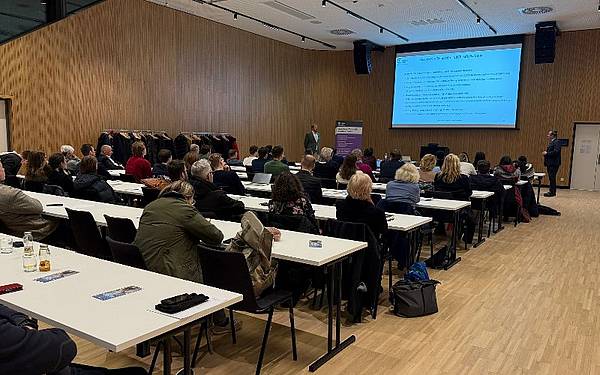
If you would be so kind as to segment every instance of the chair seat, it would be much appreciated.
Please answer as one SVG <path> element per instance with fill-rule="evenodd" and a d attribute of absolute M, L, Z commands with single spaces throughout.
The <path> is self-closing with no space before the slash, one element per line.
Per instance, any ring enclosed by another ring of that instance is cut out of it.
<path fill-rule="evenodd" d="M 286 290 L 282 290 L 272 289 L 265 292 L 256 302 L 259 309 L 255 312 L 259 313 L 263 312 L 267 312 L 271 306 L 280 304 L 284 302 L 289 301 L 292 297 L 292 292 Z"/>

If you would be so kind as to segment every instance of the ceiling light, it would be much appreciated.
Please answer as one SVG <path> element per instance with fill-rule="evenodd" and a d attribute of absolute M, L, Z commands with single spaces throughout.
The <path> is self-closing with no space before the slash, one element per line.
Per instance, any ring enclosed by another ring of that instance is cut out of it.
<path fill-rule="evenodd" d="M 382 28 L 380 28 L 379 31 L 382 35 L 384 31 L 384 29 Z"/>
<path fill-rule="evenodd" d="M 517 11 L 525 15 L 535 15 L 544 14 L 548 13 L 553 12 L 553 8 L 549 6 L 539 6 L 535 7 L 521 8 Z"/>
<path fill-rule="evenodd" d="M 238 18 L 238 14 L 236 13 L 234 13 L 233 18 L 235 20 L 239 19 Z"/>
<path fill-rule="evenodd" d="M 322 3 L 322 7 L 326 7 L 326 5 L 327 1 L 325 0 L 323 0 Z"/>
<path fill-rule="evenodd" d="M 481 22 L 481 18 L 479 17 L 477 17 L 476 22 L 479 24 Z"/>
<path fill-rule="evenodd" d="M 304 35 L 301 39 L 301 42 L 305 42 L 305 38 Z"/>

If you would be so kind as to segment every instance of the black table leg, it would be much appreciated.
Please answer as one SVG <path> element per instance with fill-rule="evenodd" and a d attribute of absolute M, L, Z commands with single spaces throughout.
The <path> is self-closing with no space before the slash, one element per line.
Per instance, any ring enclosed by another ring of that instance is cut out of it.
<path fill-rule="evenodd" d="M 164 338 L 163 343 L 164 348 L 163 349 L 163 374 L 166 375 L 171 375 L 171 362 L 172 358 L 171 347 L 171 340 L 170 336 L 168 336 Z"/>
<path fill-rule="evenodd" d="M 329 284 L 330 288 L 328 291 L 329 306 L 328 317 L 328 348 L 327 353 L 322 356 L 309 366 L 309 371 L 314 372 L 317 370 L 340 352 L 357 340 L 353 334 L 345 340 L 341 342 L 341 321 L 340 317 L 341 295 L 342 273 L 341 269 L 342 261 L 340 260 L 329 267 Z M 336 333 L 335 346 L 333 346 L 333 315 L 336 314 Z M 334 297 L 337 305 L 335 313 L 333 309 Z"/>
<path fill-rule="evenodd" d="M 479 220 L 478 224 L 479 226 L 478 241 L 473 246 L 473 248 L 475 248 L 482 244 L 485 240 L 483 237 L 483 227 L 485 215 L 487 198 L 483 198 L 482 201 L 481 206 L 481 210 L 479 216 Z"/>
<path fill-rule="evenodd" d="M 191 360 L 190 356 L 191 352 L 191 327 L 187 327 L 184 332 L 183 355 L 184 370 L 183 375 L 192 375 L 191 364 Z M 202 330 L 197 334 L 202 335 Z"/>
<path fill-rule="evenodd" d="M 542 181 L 542 177 L 538 177 L 537 192 L 537 204 L 539 205 L 540 198 L 540 194 Z"/>
<path fill-rule="evenodd" d="M 500 206 L 498 210 L 497 209 L 498 215 L 498 224 L 497 229 L 493 232 L 496 233 L 497 233 L 503 230 L 504 228 L 503 223 L 502 225 L 503 221 L 504 215 L 503 217 L 504 209 L 504 199 L 502 196 L 502 199 L 500 201 Z"/>
<path fill-rule="evenodd" d="M 453 228 L 450 245 L 448 251 L 445 262 L 443 266 L 444 270 L 448 270 L 456 264 L 461 261 L 461 258 L 456 256 L 457 252 L 458 235 L 459 223 L 460 214 L 461 210 L 454 211 L 454 219 Z"/>

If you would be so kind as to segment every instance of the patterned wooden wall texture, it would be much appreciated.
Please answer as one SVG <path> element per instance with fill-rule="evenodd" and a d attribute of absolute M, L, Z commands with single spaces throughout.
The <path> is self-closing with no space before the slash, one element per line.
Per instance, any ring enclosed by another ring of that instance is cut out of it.
<path fill-rule="evenodd" d="M 600 121 L 600 107 L 597 93 L 600 88 L 600 30 L 563 33 L 558 40 L 556 63 L 548 65 L 533 65 L 533 37 L 527 36 L 524 51 L 519 109 L 520 130 L 389 130 L 393 84 L 394 48 L 374 54 L 374 73 L 369 76 L 355 76 L 351 51 L 307 51 L 140 0 L 109 0 L 77 15 L 0 47 L 0 94 L 13 97 L 12 142 L 15 149 L 38 148 L 52 152 L 64 143 L 95 142 L 99 130 L 107 128 L 225 131 L 237 135 L 244 150 L 251 144 L 281 143 L 294 160 L 302 153 L 302 136 L 312 120 L 320 125 L 324 144 L 332 144 L 335 119 L 352 119 L 365 121 L 365 145 L 373 146 L 379 155 L 395 147 L 416 158 L 420 145 L 435 141 L 457 151 L 485 151 L 493 162 L 504 154 L 528 156 L 540 168 L 547 129 L 558 128 L 561 137 L 572 138 L 573 121 Z M 564 161 L 559 176 L 568 182 L 570 147 L 562 152 Z"/>

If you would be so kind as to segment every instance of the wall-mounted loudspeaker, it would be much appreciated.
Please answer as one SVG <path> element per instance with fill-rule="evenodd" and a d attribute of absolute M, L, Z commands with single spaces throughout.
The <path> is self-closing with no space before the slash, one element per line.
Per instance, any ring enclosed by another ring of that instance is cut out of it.
<path fill-rule="evenodd" d="M 535 63 L 538 64 L 553 63 L 555 58 L 555 49 L 556 37 L 559 31 L 555 21 L 550 21 L 546 22 L 541 22 L 536 24 L 535 45 Z"/>
<path fill-rule="evenodd" d="M 383 52 L 385 48 L 366 40 L 359 40 L 354 42 L 354 62 L 355 70 L 356 74 L 371 74 L 372 69 L 371 51 L 378 51 Z"/>

